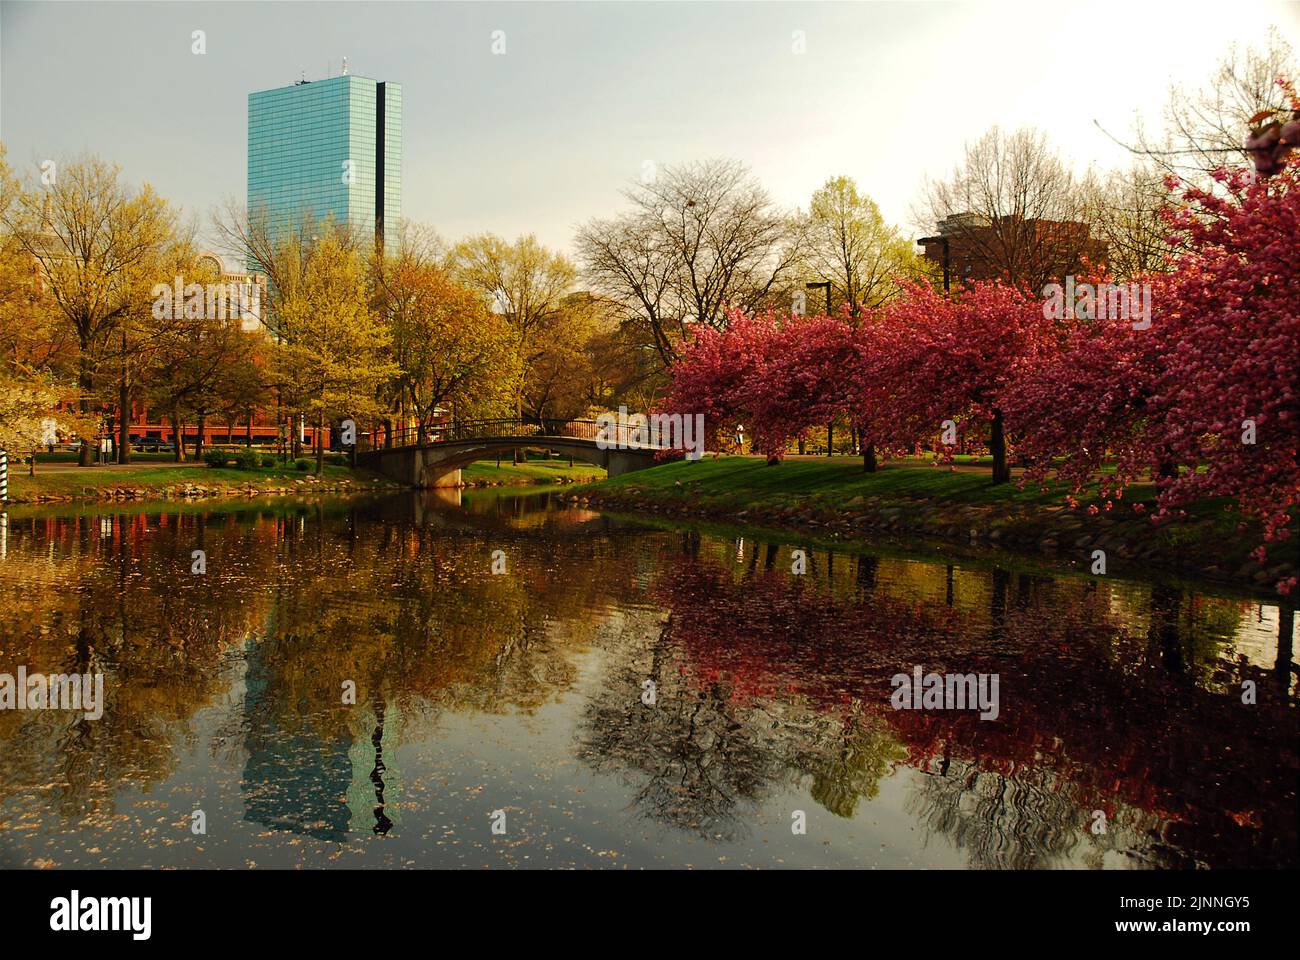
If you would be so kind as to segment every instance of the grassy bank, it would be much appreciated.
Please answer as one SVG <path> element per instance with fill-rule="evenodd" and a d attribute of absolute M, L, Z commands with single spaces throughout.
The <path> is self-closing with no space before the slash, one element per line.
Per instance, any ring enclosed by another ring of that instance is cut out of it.
<path fill-rule="evenodd" d="M 576 488 L 572 496 L 611 507 L 804 529 L 834 537 L 903 536 L 1007 547 L 1092 563 L 1095 549 L 1105 551 L 1108 574 L 1149 564 L 1194 575 L 1258 585 L 1271 584 L 1296 572 L 1295 552 L 1275 545 L 1264 565 L 1249 557 L 1259 534 L 1251 525 L 1239 530 L 1241 519 L 1224 501 L 1207 501 L 1192 506 L 1186 519 L 1157 526 L 1150 521 L 1155 489 L 1147 484 L 1133 487 L 1108 509 L 1092 489 L 1081 496 L 1079 509 L 1069 509 L 1061 485 L 1019 487 L 1015 482 L 994 486 L 986 469 L 950 469 L 908 461 L 886 464 L 873 474 L 864 474 L 857 458 L 789 460 L 771 467 L 758 458 L 724 457 L 693 462 L 682 461 Z"/>
<path fill-rule="evenodd" d="M 269 496 L 306 492 L 352 492 L 401 489 L 399 485 L 367 471 L 328 463 L 319 478 L 311 470 L 301 471 L 292 463 L 258 468 L 214 467 L 201 463 L 170 464 L 147 461 L 126 467 L 106 466 L 42 471 L 39 460 L 35 476 L 28 477 L 26 469 L 10 471 L 10 500 L 17 503 L 73 501 L 181 499 L 221 496 Z M 486 486 L 583 483 L 604 478 L 604 471 L 591 465 L 555 460 L 532 460 L 521 464 L 484 462 L 474 464 L 464 470 L 461 477 L 468 486 Z"/>
<path fill-rule="evenodd" d="M 530 460 L 519 464 L 502 461 L 499 467 L 492 461 L 474 463 L 462 470 L 462 481 L 469 486 L 515 485 L 561 483 L 585 483 L 605 478 L 605 471 L 598 467 L 577 461 L 570 467 L 567 460 Z"/>
<path fill-rule="evenodd" d="M 270 495 L 301 492 L 305 488 L 327 492 L 385 488 L 388 482 L 372 474 L 343 466 L 327 465 L 319 478 L 290 464 L 257 469 L 217 468 L 201 464 L 113 467 L 98 467 L 42 472 L 38 463 L 36 476 L 10 471 L 10 499 L 16 502 L 83 500 L 142 500 L 172 497 L 204 497 L 226 495 Z"/>

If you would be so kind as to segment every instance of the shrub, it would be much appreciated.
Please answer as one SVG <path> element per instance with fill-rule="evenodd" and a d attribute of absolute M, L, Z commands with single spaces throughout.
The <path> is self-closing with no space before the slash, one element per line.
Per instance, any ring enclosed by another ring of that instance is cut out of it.
<path fill-rule="evenodd" d="M 231 455 L 225 451 L 212 449 L 205 451 L 202 458 L 205 463 L 212 467 L 224 467 L 227 461 L 231 459 Z"/>
<path fill-rule="evenodd" d="M 312 468 L 312 462 L 305 458 L 300 458 L 295 463 L 296 469 L 301 472 L 305 472 Z"/>

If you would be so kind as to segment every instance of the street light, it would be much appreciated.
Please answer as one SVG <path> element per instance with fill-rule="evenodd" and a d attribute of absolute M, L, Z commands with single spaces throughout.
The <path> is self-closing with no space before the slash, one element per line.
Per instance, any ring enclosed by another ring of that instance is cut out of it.
<path fill-rule="evenodd" d="M 808 290 L 812 290 L 820 288 L 825 288 L 826 306 L 826 316 L 829 317 L 831 313 L 831 281 L 819 281 L 817 282 L 807 282 L 804 287 Z M 828 442 L 827 457 L 833 457 L 833 422 L 828 422 L 827 426 Z"/>
<path fill-rule="evenodd" d="M 948 236 L 935 236 L 931 237 L 920 238 L 917 242 L 922 245 L 934 243 L 941 243 L 943 248 L 943 268 L 944 288 L 945 294 L 949 294 L 950 274 L 950 245 Z"/>
<path fill-rule="evenodd" d="M 831 312 L 831 281 L 820 281 L 818 282 L 809 282 L 805 284 L 806 289 L 811 290 L 821 288 L 825 288 L 826 302 L 826 313 L 828 317 Z"/>

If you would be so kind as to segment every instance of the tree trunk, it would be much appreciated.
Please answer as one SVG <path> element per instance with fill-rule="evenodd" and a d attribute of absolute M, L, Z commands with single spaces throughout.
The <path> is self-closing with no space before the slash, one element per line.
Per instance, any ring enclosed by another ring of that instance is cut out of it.
<path fill-rule="evenodd" d="M 525 449 L 520 447 L 515 449 L 513 462 L 517 464 L 526 462 Z M 517 396 L 517 423 L 522 424 L 522 388 Z M 515 429 L 522 429 L 518 425 Z"/>
<path fill-rule="evenodd" d="M 1158 479 L 1172 479 L 1176 477 L 1178 473 L 1177 466 L 1170 453 L 1169 448 L 1163 448 L 1160 459 L 1158 463 Z"/>
<path fill-rule="evenodd" d="M 79 409 L 83 419 L 88 419 L 90 408 L 89 394 L 93 386 L 93 379 L 90 370 L 90 361 L 86 354 L 89 345 L 83 340 L 80 345 L 79 375 L 78 379 L 81 396 L 78 403 Z M 94 452 L 91 444 L 93 439 L 83 436 L 79 453 L 79 466 L 86 467 L 94 464 Z"/>
<path fill-rule="evenodd" d="M 800 436 L 797 441 L 798 447 L 798 454 L 802 456 L 806 454 L 806 444 L 804 436 Z"/>
<path fill-rule="evenodd" d="M 1279 607 L 1280 612 L 1278 630 L 1277 655 L 1274 668 L 1277 682 L 1284 696 L 1290 687 L 1292 669 L 1293 649 L 1294 616 L 1295 608 L 1292 604 L 1283 602 Z"/>
<path fill-rule="evenodd" d="M 253 426 L 254 414 L 250 409 L 247 414 L 246 447 L 251 448 L 253 444 Z"/>
<path fill-rule="evenodd" d="M 863 471 L 867 473 L 875 473 L 877 470 L 877 462 L 874 442 L 870 442 L 865 444 L 862 449 L 863 463 Z"/>
<path fill-rule="evenodd" d="M 119 386 L 119 425 L 116 462 L 120 464 L 130 464 L 130 427 L 131 413 L 129 403 L 129 382 L 125 367 Z"/>
<path fill-rule="evenodd" d="M 829 457 L 833 456 L 833 423 L 827 423 L 827 456 Z"/>
<path fill-rule="evenodd" d="M 203 448 L 204 444 L 206 427 L 206 414 L 199 414 L 197 425 L 197 434 L 195 442 L 195 460 L 197 461 L 202 459 Z"/>
<path fill-rule="evenodd" d="M 315 475 L 320 476 L 323 472 L 323 461 L 324 451 L 323 438 L 324 414 L 322 409 L 317 415 L 315 436 L 316 456 L 316 464 Z"/>
<path fill-rule="evenodd" d="M 990 447 L 993 459 L 993 484 L 1007 483 L 1011 478 L 1010 468 L 1007 459 L 1006 439 L 1002 411 L 994 408 L 991 430 Z"/>
<path fill-rule="evenodd" d="M 184 462 L 185 458 L 183 446 L 183 439 L 181 431 L 180 415 L 178 411 L 173 411 L 170 418 L 171 422 L 173 435 L 174 457 L 174 462 Z"/>

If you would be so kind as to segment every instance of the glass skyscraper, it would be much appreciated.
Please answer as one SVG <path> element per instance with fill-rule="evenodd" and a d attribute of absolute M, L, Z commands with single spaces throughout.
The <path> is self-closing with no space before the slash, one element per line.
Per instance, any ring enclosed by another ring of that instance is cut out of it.
<path fill-rule="evenodd" d="M 274 231 L 291 224 L 331 217 L 336 224 L 347 224 L 355 233 L 389 245 L 395 244 L 401 212 L 402 97 L 400 85 L 348 74 L 249 94 L 248 105 L 248 149 L 247 200 L 250 217 L 265 216 Z"/>

